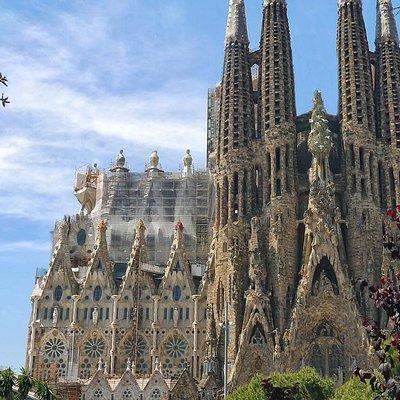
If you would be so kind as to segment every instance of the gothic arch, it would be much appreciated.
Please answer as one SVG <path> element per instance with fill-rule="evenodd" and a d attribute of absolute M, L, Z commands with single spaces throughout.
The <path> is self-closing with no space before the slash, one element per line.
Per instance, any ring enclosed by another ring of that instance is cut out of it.
<path fill-rule="evenodd" d="M 257 322 L 253 328 L 252 332 L 251 333 L 249 343 L 250 345 L 261 346 L 265 346 L 267 341 L 266 338 L 265 332 L 260 323 Z"/>
<path fill-rule="evenodd" d="M 327 291 L 333 292 L 335 295 L 339 295 L 339 288 L 337 278 L 334 270 L 328 258 L 324 256 L 319 263 L 316 268 L 314 274 L 312 284 L 312 295 L 316 296 L 322 292 Z"/>
<path fill-rule="evenodd" d="M 343 347 L 343 343 L 338 339 L 335 325 L 328 321 L 323 321 L 314 328 L 314 338 L 312 341 L 310 351 L 310 365 L 316 369 L 321 375 L 336 378 L 344 372 L 345 364 Z"/>

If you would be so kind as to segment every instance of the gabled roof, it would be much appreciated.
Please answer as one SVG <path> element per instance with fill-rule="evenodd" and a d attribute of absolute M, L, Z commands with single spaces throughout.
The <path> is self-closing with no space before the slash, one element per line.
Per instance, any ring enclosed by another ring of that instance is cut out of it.
<path fill-rule="evenodd" d="M 126 287 L 135 285 L 139 276 L 140 270 L 140 264 L 143 262 L 147 262 L 147 251 L 145 237 L 146 228 L 144 224 L 143 220 L 139 220 L 139 221 L 136 227 L 136 234 L 127 268 L 120 290 L 121 294 L 125 289 Z"/>
<path fill-rule="evenodd" d="M 161 292 L 165 285 L 173 273 L 181 274 L 186 278 L 190 288 L 192 294 L 195 294 L 195 287 L 192 274 L 189 260 L 187 256 L 185 247 L 183 234 L 184 228 L 182 222 L 179 221 L 175 226 L 173 243 L 172 244 L 169 258 L 164 276 L 162 281 L 161 288 Z M 177 265 L 179 265 L 180 269 L 177 269 Z"/>
<path fill-rule="evenodd" d="M 83 285 L 84 290 L 87 286 L 91 276 L 101 262 L 104 269 L 105 275 L 112 293 L 117 293 L 117 287 L 115 283 L 113 271 L 109 256 L 107 243 L 106 239 L 106 235 L 107 227 L 106 221 L 100 220 L 98 227 L 98 234 L 96 239 L 94 248 L 95 252 L 89 264 L 88 272 L 86 276 L 85 281 Z"/>
<path fill-rule="evenodd" d="M 171 387 L 172 396 L 174 395 L 176 391 L 180 391 L 185 390 L 185 393 L 190 394 L 194 393 L 198 394 L 199 392 L 198 387 L 195 380 L 194 379 L 189 373 L 187 369 L 183 370 L 179 377 L 173 385 L 172 389 Z"/>
<path fill-rule="evenodd" d="M 243 327 L 244 325 L 243 333 L 246 338 L 250 335 L 256 325 L 260 325 L 262 327 L 264 335 L 272 332 L 273 328 L 271 315 L 266 314 L 264 301 L 265 295 L 263 296 L 254 292 L 255 291 L 250 290 L 247 295 L 245 311 Z"/>
<path fill-rule="evenodd" d="M 59 228 L 59 240 L 55 246 L 53 255 L 50 263 L 50 267 L 46 275 L 45 280 L 45 284 L 42 290 L 46 289 L 52 280 L 54 275 L 57 271 L 62 271 L 67 279 L 73 294 L 77 294 L 79 289 L 78 283 L 76 280 L 72 271 L 72 267 L 69 254 L 70 247 L 68 241 L 68 235 L 70 227 L 68 220 L 65 219 L 61 224 Z M 36 285 L 32 296 L 41 294 L 40 286 Z"/>
<path fill-rule="evenodd" d="M 169 394 L 169 388 L 166 382 L 165 378 L 158 366 L 157 364 L 156 367 L 150 377 L 143 390 L 143 392 L 146 392 L 147 390 L 151 390 L 157 387 L 159 388 L 163 386 L 167 394 L 168 392 Z M 156 383 L 157 381 L 157 385 L 156 387 Z"/>
<path fill-rule="evenodd" d="M 105 373 L 102 367 L 99 367 L 97 371 L 95 373 L 90 379 L 88 385 L 89 388 L 99 383 L 100 384 L 101 383 L 103 387 L 106 386 L 108 390 L 110 390 L 111 392 L 112 389 L 105 375 Z M 101 360 L 98 362 L 101 363 Z"/>
<path fill-rule="evenodd" d="M 114 392 L 118 391 L 120 387 L 124 387 L 128 386 L 134 389 L 139 392 L 141 391 L 140 387 L 138 383 L 134 374 L 131 369 L 127 369 L 122 375 L 114 389 Z"/>

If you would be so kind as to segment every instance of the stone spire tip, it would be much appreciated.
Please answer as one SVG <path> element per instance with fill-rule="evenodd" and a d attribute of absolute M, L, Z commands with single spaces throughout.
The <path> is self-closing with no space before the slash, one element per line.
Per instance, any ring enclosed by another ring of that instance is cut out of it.
<path fill-rule="evenodd" d="M 248 44 L 249 42 L 247 27 L 245 5 L 244 0 L 229 0 L 229 9 L 227 26 L 226 35 L 226 44 L 232 41 L 239 41 L 244 42 Z"/>
<path fill-rule="evenodd" d="M 377 18 L 376 41 L 377 43 L 386 42 L 390 41 L 399 44 L 399 39 L 397 26 L 395 18 L 393 5 L 391 0 L 377 0 Z"/>

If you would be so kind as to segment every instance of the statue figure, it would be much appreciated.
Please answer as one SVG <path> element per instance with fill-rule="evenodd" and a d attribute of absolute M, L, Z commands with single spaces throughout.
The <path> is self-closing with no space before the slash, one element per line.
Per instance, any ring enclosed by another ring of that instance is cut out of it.
<path fill-rule="evenodd" d="M 288 329 L 286 329 L 284 334 L 283 336 L 283 340 L 285 349 L 288 349 L 290 345 L 290 330 Z"/>
<path fill-rule="evenodd" d="M 253 217 L 251 220 L 251 237 L 249 241 L 249 254 L 250 252 L 249 261 L 250 266 L 249 269 L 250 287 L 258 293 L 263 293 L 263 288 L 266 277 L 266 271 L 265 267 L 263 263 L 261 252 L 259 248 L 259 239 L 258 241 L 260 226 L 258 217 Z"/>
<path fill-rule="evenodd" d="M 152 168 L 157 168 L 159 164 L 159 158 L 158 153 L 157 151 L 153 151 L 151 154 L 149 160 L 151 169 Z"/>
<path fill-rule="evenodd" d="M 96 306 L 93 310 L 92 314 L 93 326 L 97 326 L 98 320 L 98 309 Z"/>
<path fill-rule="evenodd" d="M 316 91 L 314 95 L 314 105 L 310 121 L 311 125 L 311 131 L 308 140 L 308 147 L 313 156 L 313 164 L 310 179 L 318 178 L 318 181 L 322 183 L 326 181 L 329 174 L 329 156 L 333 147 L 332 134 L 328 127 L 328 121 L 326 117 L 326 112 L 320 91 Z"/>
<path fill-rule="evenodd" d="M 279 366 L 280 359 L 281 355 L 281 350 L 280 341 L 279 330 L 277 329 L 275 329 L 273 333 L 275 334 L 275 342 L 273 358 L 274 365 L 275 367 Z"/>
<path fill-rule="evenodd" d="M 190 149 L 186 150 L 186 153 L 183 158 L 183 169 L 182 173 L 183 177 L 189 177 L 193 175 L 193 158 L 191 154 L 190 153 Z"/>
<path fill-rule="evenodd" d="M 174 327 L 177 327 L 179 318 L 179 311 L 177 307 L 176 306 L 173 310 L 173 323 Z"/>
<path fill-rule="evenodd" d="M 59 311 L 58 307 L 54 307 L 52 318 L 52 322 L 54 327 L 57 325 L 59 317 Z"/>

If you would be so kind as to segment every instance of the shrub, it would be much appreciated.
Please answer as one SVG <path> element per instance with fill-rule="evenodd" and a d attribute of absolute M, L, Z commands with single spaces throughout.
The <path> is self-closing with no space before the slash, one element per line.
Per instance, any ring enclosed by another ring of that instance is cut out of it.
<path fill-rule="evenodd" d="M 293 387 L 298 386 L 303 389 L 301 394 L 304 396 L 303 392 L 306 392 L 308 396 L 311 400 L 323 400 L 331 398 L 334 393 L 334 383 L 329 379 L 323 378 L 312 368 L 307 367 L 297 372 L 291 373 L 274 373 L 271 377 L 275 387 Z M 305 397 L 295 397 L 293 399 L 302 399 Z"/>
<path fill-rule="evenodd" d="M 235 392 L 228 396 L 228 400 L 266 400 L 266 394 L 263 388 L 263 384 L 262 383 L 264 378 L 260 375 L 256 375 L 251 381 L 248 385 L 238 388 Z"/>
<path fill-rule="evenodd" d="M 273 373 L 268 379 L 260 375 L 256 376 L 248 385 L 240 388 L 233 393 L 227 398 L 230 400 L 329 400 L 334 394 L 334 386 L 331 380 L 320 377 L 314 369 L 310 368 L 304 368 L 298 372 L 290 373 Z"/>
<path fill-rule="evenodd" d="M 336 391 L 335 395 L 332 400 L 371 400 L 375 399 L 375 397 L 370 386 L 361 382 L 359 379 L 355 378 L 348 381 Z"/>

